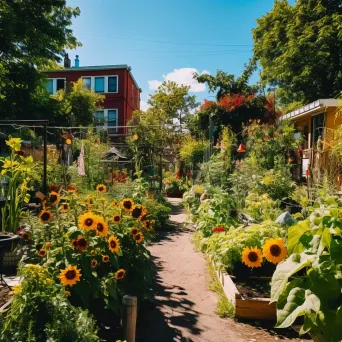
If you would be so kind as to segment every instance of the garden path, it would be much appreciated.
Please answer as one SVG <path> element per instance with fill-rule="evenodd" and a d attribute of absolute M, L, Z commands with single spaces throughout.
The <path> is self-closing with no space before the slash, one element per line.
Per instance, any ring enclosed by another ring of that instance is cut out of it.
<path fill-rule="evenodd" d="M 267 329 L 236 322 L 232 319 L 223 319 L 215 314 L 216 304 L 218 299 L 216 293 L 209 291 L 209 284 L 210 278 L 206 261 L 202 254 L 196 251 L 191 242 L 193 231 L 185 226 L 186 215 L 180 204 L 181 200 L 175 199 L 169 199 L 173 207 L 170 219 L 171 223 L 179 226 L 174 230 L 161 233 L 159 240 L 148 247 L 152 255 L 156 270 L 154 306 L 147 308 L 142 308 L 142 313 L 138 323 L 137 342 L 165 342 L 182 341 L 191 342 L 229 342 L 256 341 L 269 342 L 279 340 L 284 341 L 301 341 L 301 339 L 291 339 L 277 334 Z"/>

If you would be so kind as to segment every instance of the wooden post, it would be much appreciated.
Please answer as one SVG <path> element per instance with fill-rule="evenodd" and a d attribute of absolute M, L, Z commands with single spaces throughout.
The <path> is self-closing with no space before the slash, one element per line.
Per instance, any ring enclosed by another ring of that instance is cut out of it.
<path fill-rule="evenodd" d="M 136 338 L 136 331 L 137 309 L 137 297 L 127 295 L 123 297 L 122 302 L 122 317 L 123 325 L 124 339 L 128 342 L 135 342 Z"/>

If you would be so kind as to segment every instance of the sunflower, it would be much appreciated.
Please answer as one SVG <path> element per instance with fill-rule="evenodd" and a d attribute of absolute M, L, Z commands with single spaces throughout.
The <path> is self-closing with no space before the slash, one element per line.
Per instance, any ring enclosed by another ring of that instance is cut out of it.
<path fill-rule="evenodd" d="M 114 223 L 119 224 L 121 220 L 121 219 L 120 215 L 116 214 L 113 216 Z"/>
<path fill-rule="evenodd" d="M 138 219 L 144 214 L 145 214 L 145 210 L 146 211 L 144 207 L 143 206 L 139 204 L 135 204 L 133 207 L 131 214 L 133 218 Z"/>
<path fill-rule="evenodd" d="M 69 266 L 65 269 L 60 271 L 60 273 L 59 277 L 62 284 L 62 285 L 66 286 L 67 285 L 73 286 L 74 285 L 79 281 L 81 276 L 82 276 L 79 269 L 78 270 L 76 266 Z"/>
<path fill-rule="evenodd" d="M 91 259 L 91 268 L 96 268 L 97 264 L 98 264 L 97 260 L 93 259 L 92 261 Z"/>
<path fill-rule="evenodd" d="M 39 216 L 40 221 L 45 224 L 49 223 L 54 215 L 51 212 L 51 211 L 45 209 L 43 210 L 42 211 Z"/>
<path fill-rule="evenodd" d="M 45 249 L 40 249 L 38 252 L 39 256 L 43 257 L 46 256 L 47 253 Z"/>
<path fill-rule="evenodd" d="M 251 248 L 247 247 L 245 247 L 242 252 L 242 262 L 249 267 L 253 268 L 254 267 L 261 267 L 262 259 L 263 258 L 261 250 L 256 247 Z"/>
<path fill-rule="evenodd" d="M 114 277 L 116 280 L 120 280 L 124 278 L 126 273 L 127 272 L 123 269 L 119 269 L 114 275 Z"/>
<path fill-rule="evenodd" d="M 118 205 L 118 202 L 115 200 L 112 201 L 112 206 L 115 207 L 119 206 Z"/>
<path fill-rule="evenodd" d="M 103 217 L 99 216 L 97 216 L 97 222 L 96 231 L 97 235 L 102 236 L 106 236 L 108 232 L 108 225 L 105 221 Z"/>
<path fill-rule="evenodd" d="M 135 239 L 137 243 L 141 243 L 143 241 L 144 237 L 144 235 L 140 232 L 139 232 L 134 236 L 134 240 Z"/>
<path fill-rule="evenodd" d="M 51 205 L 55 205 L 56 204 L 60 201 L 60 197 L 59 193 L 58 193 L 54 191 L 52 191 L 49 195 L 49 201 Z"/>
<path fill-rule="evenodd" d="M 81 229 L 82 228 L 88 230 L 95 230 L 97 226 L 97 217 L 91 212 L 86 212 L 79 217 L 78 223 Z"/>
<path fill-rule="evenodd" d="M 100 192 L 101 193 L 103 193 L 107 192 L 107 187 L 103 184 L 98 184 L 96 188 L 96 190 Z"/>
<path fill-rule="evenodd" d="M 70 244 L 72 247 L 76 248 L 77 246 L 77 239 L 73 239 Z"/>
<path fill-rule="evenodd" d="M 109 261 L 109 256 L 105 255 L 102 256 L 102 260 L 104 263 L 108 263 Z"/>
<path fill-rule="evenodd" d="M 118 238 L 114 236 L 110 236 L 108 240 L 108 243 L 110 251 L 114 253 L 115 252 L 117 253 L 118 252 L 120 248 L 120 244 Z"/>
<path fill-rule="evenodd" d="M 132 229 L 131 227 L 130 234 L 134 237 L 139 231 L 137 228 L 133 227 Z"/>
<path fill-rule="evenodd" d="M 155 220 L 147 220 L 145 221 L 144 222 L 144 226 L 147 231 L 151 231 L 153 228 L 153 226 L 155 222 Z"/>
<path fill-rule="evenodd" d="M 124 210 L 128 212 L 132 212 L 134 204 L 135 203 L 131 200 L 133 199 L 126 198 L 122 200 L 120 204 L 121 204 L 121 206 Z"/>
<path fill-rule="evenodd" d="M 96 255 L 96 250 L 94 249 L 90 251 L 91 256 L 92 255 Z"/>
<path fill-rule="evenodd" d="M 142 221 L 143 222 L 147 220 L 147 216 L 148 214 L 146 210 L 142 215 L 141 214 L 140 221 Z"/>
<path fill-rule="evenodd" d="M 77 251 L 83 251 L 87 249 L 88 247 L 88 243 L 87 239 L 82 236 L 77 239 L 77 243 L 76 247 Z"/>
<path fill-rule="evenodd" d="M 263 254 L 266 259 L 270 262 L 276 264 L 280 262 L 286 258 L 287 252 L 283 239 L 276 239 L 272 238 L 267 240 L 263 246 Z"/>
<path fill-rule="evenodd" d="M 69 204 L 67 203 L 63 203 L 62 205 L 61 203 L 60 210 L 60 211 L 64 212 L 64 213 L 69 211 Z"/>

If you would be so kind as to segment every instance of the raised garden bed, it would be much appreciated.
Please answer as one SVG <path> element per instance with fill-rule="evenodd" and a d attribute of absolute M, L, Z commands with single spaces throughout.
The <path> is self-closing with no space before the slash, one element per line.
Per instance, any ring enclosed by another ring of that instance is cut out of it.
<path fill-rule="evenodd" d="M 258 286 L 256 284 L 266 283 L 268 279 L 264 279 L 261 281 L 256 281 L 254 278 L 252 281 L 235 284 L 231 276 L 224 272 L 218 271 L 213 265 L 224 292 L 228 299 L 233 304 L 236 318 L 263 320 L 272 320 L 276 321 L 276 303 L 269 303 L 272 301 L 268 297 L 269 293 L 267 287 L 265 284 Z"/>

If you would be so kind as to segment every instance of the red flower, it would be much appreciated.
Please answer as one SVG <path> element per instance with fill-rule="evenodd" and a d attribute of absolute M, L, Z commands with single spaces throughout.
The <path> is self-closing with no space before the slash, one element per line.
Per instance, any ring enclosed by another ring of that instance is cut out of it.
<path fill-rule="evenodd" d="M 278 136 L 279 133 L 276 131 L 274 132 L 274 136 Z"/>
<path fill-rule="evenodd" d="M 269 141 L 270 137 L 269 139 L 269 136 L 265 136 L 264 139 L 265 141 Z"/>
<path fill-rule="evenodd" d="M 208 109 L 216 105 L 216 102 L 214 101 L 209 101 L 205 99 L 204 100 L 204 101 L 200 108 L 201 111 Z"/>
<path fill-rule="evenodd" d="M 49 188 L 50 192 L 59 192 L 59 188 L 60 189 L 58 186 L 54 185 L 50 185 Z"/>
<path fill-rule="evenodd" d="M 181 172 L 179 169 L 176 174 L 176 177 L 178 180 L 181 179 Z"/>
<path fill-rule="evenodd" d="M 213 234 L 214 233 L 224 232 L 225 230 L 225 228 L 221 226 L 219 226 L 212 229 Z"/>

